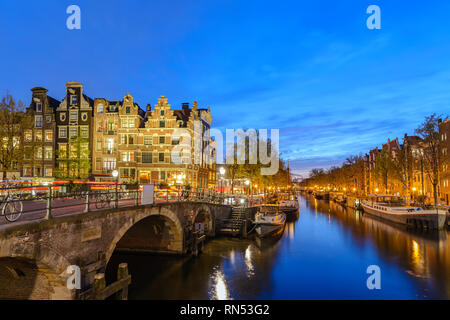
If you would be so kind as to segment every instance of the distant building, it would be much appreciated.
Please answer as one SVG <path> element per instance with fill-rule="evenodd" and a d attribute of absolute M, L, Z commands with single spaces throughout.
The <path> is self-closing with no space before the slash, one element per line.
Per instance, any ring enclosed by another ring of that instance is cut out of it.
<path fill-rule="evenodd" d="M 441 158 L 442 160 L 440 176 L 440 194 L 441 202 L 445 203 L 446 205 L 450 205 L 450 154 L 449 156 L 450 148 L 450 119 L 445 121 L 439 121 L 439 130 L 441 149 Z"/>

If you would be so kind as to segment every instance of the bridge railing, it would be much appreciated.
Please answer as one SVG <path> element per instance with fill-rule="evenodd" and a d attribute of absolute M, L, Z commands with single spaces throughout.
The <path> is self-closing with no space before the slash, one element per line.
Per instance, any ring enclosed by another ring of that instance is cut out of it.
<path fill-rule="evenodd" d="M 113 183 L 98 184 L 100 183 L 70 184 L 44 183 L 46 184 L 12 185 L 0 186 L 0 214 L 5 219 L 0 219 L 0 225 L 10 222 L 27 220 L 50 219 L 56 216 L 84 213 L 92 211 L 128 207 L 133 207 L 141 205 L 141 196 L 142 192 L 137 185 L 130 187 Z M 174 191 L 170 189 L 161 189 L 154 192 L 153 197 L 155 204 L 166 202 L 199 202 L 239 206 L 253 206 L 256 202 L 254 198 L 241 195 L 229 195 L 205 189 L 194 188 L 190 190 L 182 190 Z"/>

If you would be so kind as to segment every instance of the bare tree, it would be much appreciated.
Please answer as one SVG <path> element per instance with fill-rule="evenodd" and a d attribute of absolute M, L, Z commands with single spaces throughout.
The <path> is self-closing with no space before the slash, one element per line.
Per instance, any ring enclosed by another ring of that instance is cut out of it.
<path fill-rule="evenodd" d="M 31 118 L 25 114 L 25 105 L 21 102 L 16 102 L 10 94 L 5 95 L 0 102 L 0 163 L 2 174 L 2 180 L 7 179 L 7 171 L 18 170 L 20 162 L 23 158 L 24 153 L 23 144 L 23 133 L 24 129 L 31 127 Z"/>
<path fill-rule="evenodd" d="M 438 194 L 437 190 L 439 181 L 439 175 L 440 167 L 443 162 L 443 158 L 441 154 L 441 142 L 439 138 L 439 120 L 443 117 L 433 114 L 425 118 L 424 122 L 414 131 L 423 139 L 422 146 L 423 149 L 422 156 L 424 170 L 433 188 L 434 205 L 437 206 L 438 200 Z"/>

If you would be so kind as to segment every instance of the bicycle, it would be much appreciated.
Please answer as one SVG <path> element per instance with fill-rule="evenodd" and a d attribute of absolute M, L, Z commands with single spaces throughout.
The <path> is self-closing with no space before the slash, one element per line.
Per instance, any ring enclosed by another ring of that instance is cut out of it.
<path fill-rule="evenodd" d="M 8 190 L 6 194 L 0 203 L 0 206 L 4 206 L 2 208 L 2 214 L 8 222 L 14 222 L 18 220 L 21 216 L 23 212 L 23 204 L 18 194 L 11 194 Z"/>
<path fill-rule="evenodd" d="M 111 202 L 113 197 L 111 193 L 96 193 L 94 197 L 95 203 L 96 208 L 99 209 L 106 208 L 111 206 Z"/>

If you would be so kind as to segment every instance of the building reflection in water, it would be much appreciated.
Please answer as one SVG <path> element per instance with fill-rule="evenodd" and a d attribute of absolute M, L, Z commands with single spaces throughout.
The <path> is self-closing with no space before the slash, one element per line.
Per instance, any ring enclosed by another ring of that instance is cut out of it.
<path fill-rule="evenodd" d="M 251 255 L 252 255 L 251 250 L 251 245 L 252 247 L 251 243 L 247 248 L 245 252 L 245 262 L 247 269 L 247 278 L 249 278 L 253 276 L 254 274 L 254 268 Z"/>

